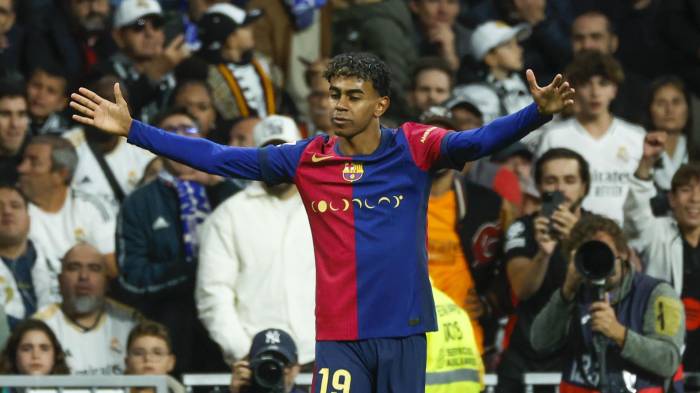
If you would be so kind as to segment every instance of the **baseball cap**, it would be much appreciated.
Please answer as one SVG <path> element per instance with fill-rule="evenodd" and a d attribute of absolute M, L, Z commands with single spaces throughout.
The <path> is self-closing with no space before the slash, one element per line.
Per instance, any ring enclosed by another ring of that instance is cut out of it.
<path fill-rule="evenodd" d="M 521 142 L 515 142 L 494 153 L 491 157 L 492 161 L 498 162 L 502 162 L 512 157 L 517 156 L 522 156 L 527 159 L 533 159 L 533 154 L 525 144 Z"/>
<path fill-rule="evenodd" d="M 478 116 L 483 118 L 483 114 L 479 108 L 470 100 L 463 96 L 455 96 L 447 101 L 445 104 L 446 109 L 451 110 L 459 107 L 464 108 Z"/>
<path fill-rule="evenodd" d="M 234 31 L 239 27 L 247 25 L 251 23 L 263 15 L 260 9 L 245 10 L 232 4 L 224 3 L 218 3 L 208 8 L 198 23 L 198 30 L 199 38 L 205 46 L 209 46 L 213 44 L 221 45 L 224 40 Z M 209 48 L 213 50 L 219 48 Z"/>
<path fill-rule="evenodd" d="M 274 142 L 289 143 L 294 142 L 301 139 L 300 132 L 295 122 L 289 117 L 277 115 L 272 115 L 265 118 L 253 128 L 253 139 L 255 146 L 261 147 Z"/>
<path fill-rule="evenodd" d="M 462 100 L 470 103 L 476 106 L 482 115 L 484 123 L 489 123 L 501 115 L 501 105 L 499 97 L 492 88 L 484 84 L 477 83 L 477 84 L 462 85 L 455 88 L 453 92 L 454 96 L 452 100 L 453 107 L 457 105 L 456 102 Z"/>
<path fill-rule="evenodd" d="M 289 363 L 296 363 L 298 359 L 297 347 L 291 336 L 286 332 L 280 329 L 265 329 L 254 336 L 249 354 L 251 359 L 256 357 L 263 352 L 274 351 L 283 355 Z"/>
<path fill-rule="evenodd" d="M 121 28 L 132 24 L 141 18 L 146 16 L 153 15 L 162 17 L 162 9 L 157 0 L 123 0 L 118 7 L 115 13 L 114 20 L 114 27 Z"/>
<path fill-rule="evenodd" d="M 501 21 L 488 21 L 478 26 L 471 35 L 471 45 L 474 56 L 478 60 L 482 60 L 490 50 L 503 44 L 515 37 L 518 41 L 522 41 L 530 35 L 531 29 L 528 24 L 520 24 L 513 27 Z"/>

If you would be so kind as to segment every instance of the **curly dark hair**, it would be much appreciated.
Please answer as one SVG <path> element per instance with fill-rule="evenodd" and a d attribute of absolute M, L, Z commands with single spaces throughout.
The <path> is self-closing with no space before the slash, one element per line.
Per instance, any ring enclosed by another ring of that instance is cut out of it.
<path fill-rule="evenodd" d="M 628 249 L 628 244 L 625 236 L 619 225 L 611 219 L 595 214 L 589 214 L 582 216 L 572 229 L 568 238 L 562 242 L 562 252 L 564 256 L 568 257 L 572 251 L 578 249 L 581 245 L 587 241 L 592 240 L 596 233 L 603 232 L 610 236 L 613 240 L 617 251 L 621 253 L 626 253 Z"/>
<path fill-rule="evenodd" d="M 573 61 L 566 67 L 565 72 L 566 77 L 574 87 L 585 83 L 595 76 L 599 76 L 612 82 L 619 86 L 624 80 L 624 72 L 620 63 L 611 55 L 604 54 L 594 50 L 585 50 L 576 55 Z"/>
<path fill-rule="evenodd" d="M 331 59 L 323 76 L 330 82 L 332 78 L 339 77 L 355 77 L 367 81 L 371 81 L 374 88 L 380 96 L 388 96 L 390 93 L 391 77 L 390 72 L 387 66 L 383 61 L 373 54 L 361 52 L 355 53 L 346 53 L 335 56 Z"/>
<path fill-rule="evenodd" d="M 0 355 L 0 375 L 7 375 L 20 374 L 16 362 L 17 353 L 19 345 L 26 333 L 33 331 L 40 331 L 46 334 L 52 344 L 54 351 L 53 367 L 50 373 L 52 375 L 65 375 L 70 374 L 70 370 L 67 364 L 65 354 L 60 343 L 54 333 L 48 325 L 40 320 L 32 319 L 28 319 L 19 323 L 15 328 L 8 340 L 3 351 Z"/>

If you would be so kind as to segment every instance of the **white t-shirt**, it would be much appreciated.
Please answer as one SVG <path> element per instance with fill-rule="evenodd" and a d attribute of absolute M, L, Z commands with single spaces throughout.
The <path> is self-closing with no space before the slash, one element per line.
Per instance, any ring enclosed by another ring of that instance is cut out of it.
<path fill-rule="evenodd" d="M 594 139 L 577 120 L 572 118 L 553 127 L 544 134 L 537 152 L 538 157 L 551 148 L 568 148 L 581 154 L 588 162 L 591 175 L 591 188 L 582 206 L 589 211 L 603 215 L 616 220 L 619 224 L 623 224 L 623 206 L 628 190 L 628 180 L 636 170 L 643 153 L 644 130 L 640 127 L 615 117 L 607 131 L 600 139 Z"/>
<path fill-rule="evenodd" d="M 88 145 L 83 129 L 77 129 L 63 135 L 67 139 L 75 146 L 79 159 L 72 183 L 74 189 L 99 197 L 112 207 L 114 216 L 118 212 L 119 204 L 106 177 L 95 156 Z M 127 143 L 124 137 L 120 139 L 116 147 L 110 152 L 105 155 L 105 159 L 122 191 L 127 195 L 135 189 L 140 181 L 147 166 L 156 156 L 148 151 Z"/>
<path fill-rule="evenodd" d="M 33 203 L 29 203 L 29 213 L 31 222 L 29 238 L 41 246 L 47 257 L 61 259 L 68 250 L 77 243 L 86 242 L 97 248 L 101 253 L 106 254 L 114 252 L 115 242 L 115 220 L 109 208 L 96 197 L 69 188 L 67 197 L 60 211 L 53 213 L 45 212 Z"/>
<path fill-rule="evenodd" d="M 140 316 L 135 310 L 107 298 L 105 305 L 105 311 L 95 327 L 89 330 L 85 330 L 66 317 L 61 308 L 60 304 L 52 304 L 38 311 L 33 318 L 44 321 L 56 335 L 66 355 L 66 359 L 72 374 L 89 375 L 116 375 L 123 374 L 127 340 L 130 332 L 140 321 Z"/>

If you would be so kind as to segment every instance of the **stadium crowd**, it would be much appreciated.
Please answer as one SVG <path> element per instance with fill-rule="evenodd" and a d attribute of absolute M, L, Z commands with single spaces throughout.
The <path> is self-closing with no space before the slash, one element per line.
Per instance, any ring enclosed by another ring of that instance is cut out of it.
<path fill-rule="evenodd" d="M 392 71 L 391 105 L 382 122 L 390 128 L 411 120 L 450 130 L 471 130 L 533 102 L 524 75 L 528 67 L 546 84 L 559 72 L 576 88 L 575 106 L 516 143 L 457 171 L 436 171 L 428 205 L 428 259 L 441 331 L 428 334 L 428 392 L 481 391 L 484 371 L 499 374 L 498 392 L 523 392 L 522 375 L 528 372 L 563 372 L 562 391 L 581 392 L 598 384 L 591 329 L 606 338 L 612 386 L 672 388 L 685 372 L 700 372 L 700 217 L 700 165 L 696 165 L 700 114 L 700 5 L 687 0 L 0 0 L 0 314 L 0 374 L 67 374 L 90 375 L 234 372 L 232 391 L 239 392 L 260 331 L 273 341 L 282 333 L 290 375 L 314 371 L 314 251 L 306 211 L 296 187 L 212 176 L 128 144 L 125 139 L 73 122 L 68 96 L 82 85 L 114 101 L 113 83 L 119 82 L 134 117 L 176 134 L 234 146 L 259 147 L 333 133 L 326 65 L 335 54 L 360 51 L 376 54 Z M 576 249 L 592 238 L 609 244 L 617 261 L 607 300 L 594 302 L 589 314 L 572 261 Z M 430 377 L 432 372 L 471 370 L 452 382 Z M 322 200 L 311 210 L 320 214 L 344 208 Z M 401 203 L 394 195 L 370 203 Z"/>

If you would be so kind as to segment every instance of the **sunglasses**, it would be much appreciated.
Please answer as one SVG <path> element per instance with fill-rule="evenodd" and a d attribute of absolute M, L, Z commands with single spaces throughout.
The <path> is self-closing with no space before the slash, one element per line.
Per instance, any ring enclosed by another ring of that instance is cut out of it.
<path fill-rule="evenodd" d="M 134 32 L 143 32 L 148 24 L 149 22 L 153 30 L 159 30 L 163 28 L 164 22 L 163 18 L 157 17 L 144 17 L 138 19 L 133 23 L 125 27 Z"/>

